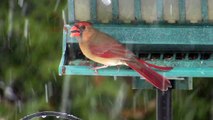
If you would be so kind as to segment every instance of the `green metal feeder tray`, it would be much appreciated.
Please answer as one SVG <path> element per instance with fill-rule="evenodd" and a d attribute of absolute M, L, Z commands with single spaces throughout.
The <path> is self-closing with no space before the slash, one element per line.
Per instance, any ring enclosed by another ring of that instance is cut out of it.
<path fill-rule="evenodd" d="M 96 1 L 94 0 L 90 0 L 91 16 L 91 22 L 93 22 L 95 28 L 112 36 L 118 40 L 125 45 L 129 49 L 135 53 L 138 57 L 145 60 L 150 63 L 158 65 L 171 66 L 175 68 L 169 72 L 156 71 L 169 78 L 177 78 L 181 77 L 186 78 L 190 78 L 187 82 L 179 81 L 177 83 L 177 88 L 181 88 L 182 84 L 187 84 L 190 86 L 182 87 L 184 89 L 189 89 L 192 83 L 191 78 L 195 77 L 213 77 L 213 28 L 212 24 L 208 23 L 208 18 L 207 11 L 206 7 L 203 7 L 207 3 L 202 2 L 202 22 L 195 24 L 188 23 L 185 21 L 186 13 L 185 15 L 184 1 L 180 0 L 179 3 L 181 9 L 179 9 L 180 18 L 176 24 L 169 24 L 162 20 L 162 3 L 157 2 L 157 7 L 158 11 L 157 16 L 159 22 L 150 24 L 146 24 L 143 20 L 141 14 L 138 10 L 141 11 L 141 7 L 137 3 L 142 2 L 139 0 L 134 0 L 134 10 L 135 20 L 127 24 L 123 23 L 122 20 L 118 20 L 116 19 L 119 13 L 118 8 L 118 0 L 112 0 L 112 11 L 113 13 L 112 22 L 107 23 L 103 24 L 96 19 L 97 18 Z M 80 51 L 77 41 L 73 38 L 70 37 L 70 29 L 75 20 L 74 0 L 68 0 L 69 24 L 64 26 L 63 34 L 62 55 L 61 61 L 59 67 L 59 75 L 97 75 L 91 68 L 93 66 L 97 63 L 92 62 L 84 57 Z M 98 70 L 98 75 L 102 76 L 131 76 L 136 77 L 134 88 L 140 88 L 142 80 L 140 80 L 139 74 L 125 66 L 121 66 L 119 70 L 117 67 L 110 67 L 103 69 Z"/>

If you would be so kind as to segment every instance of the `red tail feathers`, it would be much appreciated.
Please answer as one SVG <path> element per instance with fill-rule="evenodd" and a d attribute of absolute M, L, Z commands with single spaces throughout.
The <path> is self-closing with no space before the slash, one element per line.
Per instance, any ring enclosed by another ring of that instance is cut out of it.
<path fill-rule="evenodd" d="M 154 68 L 157 66 L 150 64 L 148 64 L 144 62 L 142 62 L 138 60 L 135 62 L 128 62 L 127 60 L 126 64 L 131 68 L 137 72 L 143 77 L 150 83 L 154 86 L 162 91 L 164 91 L 168 90 L 168 87 L 171 87 L 171 84 L 169 80 L 156 72 L 149 67 L 154 67 Z M 161 67 L 156 67 L 159 68 L 163 68 Z"/>
<path fill-rule="evenodd" d="M 145 60 L 137 59 L 139 63 L 140 61 L 141 64 L 145 64 L 149 66 L 150 67 L 160 70 L 164 71 L 168 71 L 173 69 L 173 67 L 162 66 L 158 66 L 144 61 Z"/>

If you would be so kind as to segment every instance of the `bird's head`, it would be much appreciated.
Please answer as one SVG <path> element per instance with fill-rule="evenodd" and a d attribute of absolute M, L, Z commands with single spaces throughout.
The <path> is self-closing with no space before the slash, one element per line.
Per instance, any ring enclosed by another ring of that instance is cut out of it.
<path fill-rule="evenodd" d="M 80 37 L 86 28 L 92 26 L 92 23 L 83 21 L 81 22 L 79 22 L 75 23 L 71 29 L 71 33 L 70 36 L 73 37 Z"/>

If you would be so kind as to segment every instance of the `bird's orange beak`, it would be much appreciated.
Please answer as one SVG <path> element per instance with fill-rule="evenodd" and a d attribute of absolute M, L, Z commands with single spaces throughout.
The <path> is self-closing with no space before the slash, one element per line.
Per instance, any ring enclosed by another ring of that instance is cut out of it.
<path fill-rule="evenodd" d="M 73 26 L 71 29 L 71 32 L 70 37 L 76 37 L 80 36 L 80 30 L 77 26 Z"/>

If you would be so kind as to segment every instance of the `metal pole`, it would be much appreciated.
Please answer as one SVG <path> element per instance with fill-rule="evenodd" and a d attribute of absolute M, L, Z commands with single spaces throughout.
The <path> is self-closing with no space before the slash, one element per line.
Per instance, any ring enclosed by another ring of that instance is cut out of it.
<path fill-rule="evenodd" d="M 168 90 L 164 92 L 160 91 L 162 90 L 156 89 L 156 94 L 157 102 L 156 100 L 157 106 L 156 110 L 157 114 L 156 119 L 159 120 L 172 120 L 172 107 L 171 102 L 172 104 L 172 89 L 168 89 Z"/>

